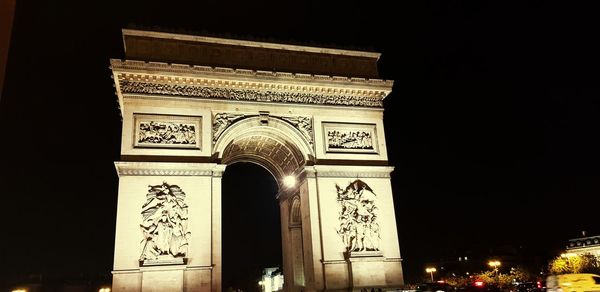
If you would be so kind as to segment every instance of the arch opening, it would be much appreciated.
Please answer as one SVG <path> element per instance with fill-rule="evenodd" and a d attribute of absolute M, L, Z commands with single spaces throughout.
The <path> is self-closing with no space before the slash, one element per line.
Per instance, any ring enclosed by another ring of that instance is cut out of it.
<path fill-rule="evenodd" d="M 235 291 L 240 290 L 252 292 L 261 290 L 256 281 L 261 277 L 263 269 L 275 267 L 282 268 L 282 246 L 280 214 L 280 208 L 275 196 L 278 190 L 278 185 L 273 175 L 262 166 L 249 162 L 237 162 L 227 166 L 222 178 L 222 251 L 222 291 Z"/>
<path fill-rule="evenodd" d="M 268 126 L 258 126 L 238 125 L 236 129 L 229 130 L 217 143 L 216 148 L 222 163 L 227 165 L 238 162 L 252 162 L 261 165 L 273 175 L 282 187 L 284 177 L 291 175 L 297 176 L 306 164 L 312 150 L 305 145 L 304 142 L 298 140 L 298 135 L 293 128 L 289 129 L 285 126 L 274 127 Z M 245 123 L 252 123 L 251 120 Z M 279 129 L 283 127 L 285 131 Z"/>
<path fill-rule="evenodd" d="M 271 123 L 267 126 L 254 124 L 252 120 L 248 120 L 245 125 L 239 124 L 237 128 L 225 130 L 223 135 L 217 142 L 215 147 L 222 164 L 228 165 L 227 170 L 231 167 L 236 168 L 237 165 L 254 164 L 258 165 L 270 173 L 277 185 L 277 194 L 269 199 L 278 204 L 279 213 L 279 231 L 275 232 L 279 237 L 275 242 L 279 245 L 280 263 L 277 267 L 281 268 L 280 272 L 284 278 L 285 291 L 300 291 L 305 285 L 304 256 L 299 187 L 303 182 L 300 178 L 305 165 L 312 155 L 312 148 L 307 147 L 307 143 L 299 139 L 299 135 L 294 129 L 282 124 Z M 226 261 L 224 262 L 223 283 L 223 289 L 228 289 L 226 281 L 227 274 Z M 223 201 L 229 199 L 225 187 L 228 183 L 224 175 L 223 188 Z M 227 260 L 227 247 L 225 243 L 223 253 L 225 261 Z M 227 210 L 223 207 L 223 214 L 230 214 Z"/>
<path fill-rule="evenodd" d="M 223 131 L 216 141 L 213 149 L 215 154 L 224 165 L 240 161 L 258 163 L 266 168 L 280 181 L 285 175 L 298 174 L 301 168 L 309 162 L 314 160 L 314 151 L 313 146 L 300 131 L 284 121 L 274 118 L 262 120 L 258 117 L 249 117 L 236 122 Z"/>

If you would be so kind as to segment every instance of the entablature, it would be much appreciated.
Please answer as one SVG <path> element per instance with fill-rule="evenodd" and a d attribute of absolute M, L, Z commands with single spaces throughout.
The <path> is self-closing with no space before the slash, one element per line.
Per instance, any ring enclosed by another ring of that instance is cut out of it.
<path fill-rule="evenodd" d="M 123 95 L 132 94 L 137 95 L 141 94 L 167 96 L 227 100 L 234 100 L 262 102 L 277 102 L 299 104 L 350 106 L 377 108 L 383 108 L 383 99 L 392 91 L 393 81 L 375 79 L 355 78 L 266 71 L 257 71 L 251 70 L 163 63 L 112 59 L 111 66 L 121 108 Z"/>

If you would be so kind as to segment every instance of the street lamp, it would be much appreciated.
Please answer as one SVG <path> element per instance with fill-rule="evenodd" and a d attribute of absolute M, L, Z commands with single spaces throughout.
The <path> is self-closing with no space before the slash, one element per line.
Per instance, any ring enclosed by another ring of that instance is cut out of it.
<path fill-rule="evenodd" d="M 431 280 L 432 284 L 434 282 L 433 273 L 437 271 L 436 268 L 432 267 L 429 267 L 425 269 L 428 274 L 429 272 L 431 276 Z"/>
<path fill-rule="evenodd" d="M 492 260 L 488 262 L 488 265 L 493 268 L 494 268 L 494 270 L 496 274 L 497 277 L 498 273 L 498 267 L 501 266 L 501 262 L 497 260 Z"/>

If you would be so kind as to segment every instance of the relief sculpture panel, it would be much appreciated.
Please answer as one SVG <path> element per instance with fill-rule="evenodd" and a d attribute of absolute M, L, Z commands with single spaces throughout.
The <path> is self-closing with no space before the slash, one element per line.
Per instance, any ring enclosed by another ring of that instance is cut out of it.
<path fill-rule="evenodd" d="M 146 202 L 143 204 L 141 213 L 142 217 L 142 222 L 140 225 L 143 235 L 141 246 L 140 265 L 162 264 L 185 263 L 188 246 L 188 240 L 191 234 L 187 229 L 188 217 L 188 207 L 185 201 L 186 195 L 180 187 L 163 182 L 161 185 L 150 185 L 146 198 Z"/>
<path fill-rule="evenodd" d="M 335 123 L 323 123 L 323 129 L 326 153 L 374 153 L 374 154 L 378 153 L 377 144 L 376 129 L 375 124 L 357 124 Z"/>
<path fill-rule="evenodd" d="M 313 133 L 313 124 L 311 116 L 282 116 L 281 119 L 289 123 L 293 126 L 300 131 L 310 144 L 314 144 Z"/>
<path fill-rule="evenodd" d="M 348 252 L 380 251 L 380 229 L 377 218 L 376 196 L 372 189 L 364 182 L 357 179 L 344 188 L 340 188 L 336 183 L 337 195 L 337 201 L 340 207 L 339 216 L 339 220 L 340 224 L 337 232 L 340 236 Z"/>
<path fill-rule="evenodd" d="M 214 115 L 212 128 L 213 134 L 213 144 L 216 143 L 218 139 L 225 130 L 226 129 L 235 122 L 244 118 L 248 116 L 247 115 L 235 113 L 217 113 Z"/>
<path fill-rule="evenodd" d="M 150 115 L 135 115 L 134 147 L 167 148 L 189 148 L 200 149 L 200 145 L 201 117 L 172 116 Z"/>
<path fill-rule="evenodd" d="M 212 130 L 213 134 L 213 144 L 216 143 L 225 130 L 235 123 L 246 118 L 259 116 L 259 114 L 246 113 L 248 114 L 234 113 L 222 112 L 220 113 L 216 113 L 213 118 Z M 298 130 L 306 139 L 310 144 L 314 143 L 313 119 L 309 116 L 287 116 L 269 115 L 269 117 L 285 121 L 286 122 Z"/>

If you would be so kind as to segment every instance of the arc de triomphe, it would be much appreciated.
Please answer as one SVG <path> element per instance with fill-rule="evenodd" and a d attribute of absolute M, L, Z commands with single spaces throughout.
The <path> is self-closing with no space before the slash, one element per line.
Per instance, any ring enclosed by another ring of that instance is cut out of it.
<path fill-rule="evenodd" d="M 126 60 L 111 59 L 111 68 L 122 117 L 121 161 L 115 163 L 119 176 L 119 182 L 113 279 L 113 291 L 221 291 L 221 218 L 228 215 L 221 213 L 221 177 L 227 165 L 239 162 L 253 162 L 267 169 L 279 183 L 278 201 L 280 205 L 285 291 L 355 290 L 366 288 L 398 287 L 403 284 L 402 268 L 390 178 L 393 167 L 388 166 L 383 121 L 383 100 L 392 90 L 392 82 L 378 79 L 377 67 L 378 53 L 278 44 L 135 30 L 123 30 Z"/>

